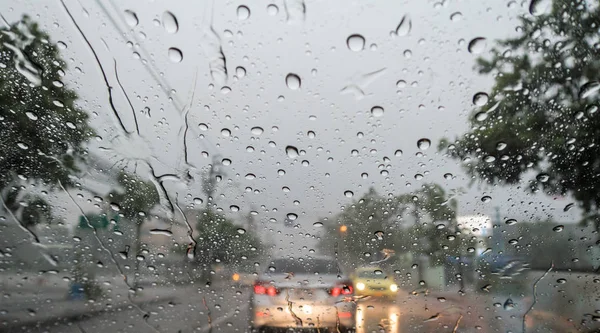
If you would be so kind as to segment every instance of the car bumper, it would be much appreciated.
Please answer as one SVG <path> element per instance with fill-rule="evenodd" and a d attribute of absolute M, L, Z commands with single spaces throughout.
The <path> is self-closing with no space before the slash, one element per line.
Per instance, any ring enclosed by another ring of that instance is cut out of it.
<path fill-rule="evenodd" d="M 355 327 L 356 306 L 352 303 L 347 303 L 341 303 L 334 305 L 313 305 L 293 306 L 291 312 L 287 305 L 263 306 L 254 306 L 251 310 L 252 325 L 255 327 L 269 327 L 286 328 L 291 327 L 316 328 L 337 327 L 338 325 L 344 327 Z M 296 318 L 292 313 L 296 314 Z"/>

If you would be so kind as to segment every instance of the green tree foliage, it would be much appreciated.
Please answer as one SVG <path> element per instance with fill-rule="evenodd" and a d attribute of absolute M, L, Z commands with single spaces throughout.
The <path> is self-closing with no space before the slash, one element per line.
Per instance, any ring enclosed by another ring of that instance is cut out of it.
<path fill-rule="evenodd" d="M 260 239 L 253 231 L 244 229 L 237 225 L 231 220 L 220 214 L 216 213 L 210 209 L 203 209 L 198 212 L 197 229 L 198 233 L 196 238 L 197 242 L 197 251 L 199 259 L 204 264 L 209 265 L 217 260 L 225 264 L 240 264 L 245 260 L 256 259 L 260 254 L 262 250 Z"/>
<path fill-rule="evenodd" d="M 320 240 L 319 247 L 324 252 L 338 256 L 348 266 L 362 265 L 378 261 L 385 257 L 386 250 L 393 250 L 395 254 L 381 265 L 391 264 L 405 254 L 410 254 L 413 258 L 423 256 L 429 257 L 432 265 L 445 265 L 447 256 L 467 255 L 467 248 L 474 246 L 474 242 L 458 225 L 456 219 L 456 202 L 448 197 L 442 188 L 436 184 L 427 184 L 420 189 L 411 193 L 395 196 L 390 195 L 386 197 L 380 195 L 372 188 L 363 196 L 349 205 L 340 213 L 328 221 L 323 221 L 325 230 Z"/>
<path fill-rule="evenodd" d="M 64 187 L 73 184 L 70 176 L 78 172 L 77 161 L 82 159 L 87 152 L 84 144 L 94 132 L 87 124 L 88 115 L 76 106 L 75 102 L 78 97 L 76 91 L 66 88 L 61 80 L 65 74 L 66 64 L 61 58 L 57 47 L 30 17 L 24 16 L 20 21 L 0 30 L 0 143 L 3 153 L 0 157 L 0 189 L 9 209 L 16 211 L 22 206 L 19 202 L 33 201 L 27 206 L 29 212 L 25 213 L 26 225 L 37 224 L 36 214 L 46 214 L 49 210 L 41 197 L 22 197 L 20 184 L 26 181 L 30 183 L 39 183 L 49 188 L 56 187 L 60 182 Z M 40 213 L 33 212 L 39 205 Z"/>
<path fill-rule="evenodd" d="M 597 31 L 600 20 L 600 7 L 585 0 L 554 0 L 548 12 L 538 16 L 527 15 L 521 18 L 517 37 L 499 40 L 490 51 L 492 57 L 478 59 L 476 69 L 482 74 L 494 76 L 495 82 L 487 104 L 474 110 L 471 120 L 471 130 L 451 144 L 444 140 L 440 145 L 440 149 L 447 149 L 450 156 L 462 160 L 464 166 L 469 173 L 493 184 L 523 184 L 528 181 L 527 187 L 534 191 L 543 191 L 551 195 L 571 194 L 591 218 L 597 218 L 600 201 L 600 115 L 598 111 L 599 94 L 600 54 Z"/>

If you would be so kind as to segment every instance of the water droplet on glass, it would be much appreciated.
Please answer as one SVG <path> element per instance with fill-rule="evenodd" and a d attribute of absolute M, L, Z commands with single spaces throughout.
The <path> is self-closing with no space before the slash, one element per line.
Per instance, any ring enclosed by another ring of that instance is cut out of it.
<path fill-rule="evenodd" d="M 139 24 L 139 20 L 137 16 L 137 14 L 130 10 L 125 10 L 124 13 L 126 23 L 131 27 L 134 27 L 138 25 Z"/>
<path fill-rule="evenodd" d="M 237 67 L 236 68 L 236 75 L 238 78 L 242 78 L 245 77 L 246 73 L 246 69 L 243 67 L 239 66 Z"/>
<path fill-rule="evenodd" d="M 111 203 L 110 206 L 113 211 L 118 211 L 116 212 L 120 211 L 121 207 L 117 204 L 115 203 Z"/>
<path fill-rule="evenodd" d="M 538 174 L 536 177 L 537 180 L 543 183 L 547 182 L 549 179 L 549 175 L 544 173 L 540 173 L 542 174 Z"/>
<path fill-rule="evenodd" d="M 281 169 L 278 170 L 278 175 L 282 176 L 286 174 L 285 170 Z"/>
<path fill-rule="evenodd" d="M 478 121 L 483 121 L 488 118 L 488 114 L 485 112 L 480 112 L 475 115 L 475 119 Z"/>
<path fill-rule="evenodd" d="M 245 234 L 246 232 L 246 230 L 242 228 L 238 228 L 237 230 L 238 234 Z"/>
<path fill-rule="evenodd" d="M 421 174 L 415 174 L 414 178 L 416 179 L 414 180 L 421 180 L 425 177 Z"/>
<path fill-rule="evenodd" d="M 503 142 L 498 142 L 496 146 L 496 150 L 500 151 L 504 150 L 507 146 L 507 144 Z"/>
<path fill-rule="evenodd" d="M 444 177 L 446 180 L 451 180 L 453 177 L 454 176 L 450 173 L 446 173 L 445 172 Z"/>
<path fill-rule="evenodd" d="M 245 179 L 252 180 L 256 178 L 257 177 L 253 174 L 251 173 L 247 173 L 249 174 L 246 174 Z"/>
<path fill-rule="evenodd" d="M 555 232 L 562 232 L 564 229 L 564 225 L 559 225 L 555 226 L 552 230 Z"/>
<path fill-rule="evenodd" d="M 587 107 L 586 110 L 588 114 L 588 115 L 592 115 L 596 113 L 598 110 L 599 109 L 598 106 L 595 105 L 591 105 Z"/>
<path fill-rule="evenodd" d="M 382 107 L 378 106 L 375 106 L 371 108 L 371 114 L 375 117 L 379 117 L 383 116 L 384 112 L 384 109 Z"/>
<path fill-rule="evenodd" d="M 377 238 L 379 240 L 383 240 L 384 234 L 384 232 L 382 231 L 377 231 L 375 232 L 374 233 L 374 234 Z"/>
<path fill-rule="evenodd" d="M 462 16 L 463 16 L 461 12 L 456 12 L 452 14 L 451 13 L 450 20 L 454 22 L 460 22 L 458 21 L 462 20 Z"/>
<path fill-rule="evenodd" d="M 397 88 L 401 89 L 402 88 L 406 87 L 407 83 L 405 80 L 398 80 L 396 84 Z"/>
<path fill-rule="evenodd" d="M 257 136 L 262 134 L 264 130 L 262 129 L 264 128 L 258 127 L 253 127 L 251 130 L 251 132 L 252 134 Z"/>
<path fill-rule="evenodd" d="M 368 173 L 361 173 L 361 178 L 364 179 L 368 179 Z"/>
<path fill-rule="evenodd" d="M 568 204 L 564 207 L 563 211 L 566 212 L 573 208 L 574 207 L 574 203 L 570 203 Z"/>
<path fill-rule="evenodd" d="M 510 310 L 514 309 L 515 306 L 513 301 L 511 300 L 513 299 L 508 298 L 505 302 L 503 306 L 504 310 L 510 311 Z"/>
<path fill-rule="evenodd" d="M 323 223 L 321 222 L 316 222 L 312 224 L 314 225 L 313 226 L 318 228 L 323 227 Z"/>
<path fill-rule="evenodd" d="M 237 9 L 237 16 L 239 20 L 245 20 L 249 18 L 250 16 L 250 10 L 247 6 L 243 5 L 239 5 Z"/>
<path fill-rule="evenodd" d="M 179 28 L 177 19 L 176 18 L 174 14 L 168 11 L 165 11 L 162 16 L 162 25 L 166 32 L 172 34 L 173 34 L 177 33 Z"/>
<path fill-rule="evenodd" d="M 496 159 L 495 157 L 491 155 L 486 155 L 488 156 L 485 156 L 483 160 L 487 163 L 491 163 L 495 161 Z"/>
<path fill-rule="evenodd" d="M 518 222 L 514 219 L 507 219 L 505 222 L 506 225 L 513 225 L 517 223 Z"/>
<path fill-rule="evenodd" d="M 275 4 L 269 4 L 267 7 L 267 13 L 272 16 L 276 15 L 278 13 L 279 9 Z"/>
<path fill-rule="evenodd" d="M 473 97 L 473 104 L 477 106 L 482 106 L 488 103 L 489 99 L 489 97 L 487 93 L 483 92 L 477 92 Z"/>
<path fill-rule="evenodd" d="M 589 81 L 582 86 L 579 91 L 579 97 L 580 99 L 584 99 L 591 96 L 595 96 L 600 88 L 600 82 L 596 81 Z"/>
<path fill-rule="evenodd" d="M 349 49 L 356 52 L 361 51 L 364 49 L 365 42 L 365 38 L 362 36 L 358 34 L 353 34 L 347 38 L 347 45 Z"/>
<path fill-rule="evenodd" d="M 285 79 L 287 87 L 292 90 L 296 90 L 300 88 L 301 86 L 301 80 L 299 76 L 293 73 L 289 73 L 286 77 Z"/>
<path fill-rule="evenodd" d="M 403 151 L 398 149 L 398 150 L 395 151 L 394 156 L 398 157 L 402 156 L 403 152 Z"/>
<path fill-rule="evenodd" d="M 200 198 L 197 197 L 193 199 L 194 203 L 195 204 L 199 205 L 203 203 L 203 200 Z"/>
<path fill-rule="evenodd" d="M 176 63 L 178 63 L 182 61 L 183 59 L 183 55 L 181 51 L 179 49 L 175 48 L 169 48 L 168 51 L 168 56 L 171 62 Z"/>
<path fill-rule="evenodd" d="M 468 51 L 473 54 L 480 54 L 485 50 L 487 46 L 487 42 L 486 38 L 480 37 L 478 37 L 471 40 L 468 45 Z"/>
<path fill-rule="evenodd" d="M 559 284 L 563 284 L 567 282 L 567 280 L 563 278 L 560 278 L 555 281 Z"/>
<path fill-rule="evenodd" d="M 426 138 L 421 138 L 423 139 L 419 139 L 417 143 L 417 147 L 422 150 L 426 150 L 427 149 L 431 146 L 431 142 L 430 140 Z"/>
<path fill-rule="evenodd" d="M 298 215 L 294 213 L 288 213 L 286 216 L 288 220 L 293 221 L 297 219 L 298 217 Z"/>
<path fill-rule="evenodd" d="M 492 198 L 489 196 L 483 196 L 481 199 L 482 202 L 486 203 L 491 202 Z"/>
<path fill-rule="evenodd" d="M 200 123 L 198 126 L 200 130 L 204 131 L 208 130 L 208 125 L 204 123 Z"/>
<path fill-rule="evenodd" d="M 167 229 L 161 229 L 155 228 L 157 229 L 152 229 L 150 230 L 150 234 L 154 235 L 158 235 L 169 236 L 169 237 L 173 235 L 171 231 Z"/>
<path fill-rule="evenodd" d="M 299 155 L 298 150 L 296 147 L 292 146 L 287 146 L 285 150 L 286 150 L 286 153 L 289 158 L 297 158 Z"/>
<path fill-rule="evenodd" d="M 549 9 L 552 2 L 551 0 L 531 0 L 529 7 L 529 11 L 531 15 L 535 16 L 539 16 L 545 14 L 548 10 Z"/>
<path fill-rule="evenodd" d="M 238 212 L 239 210 L 239 206 L 234 205 L 230 205 L 230 210 L 233 212 Z"/>
<path fill-rule="evenodd" d="M 412 26 L 411 18 L 407 16 L 409 15 L 404 15 L 396 29 L 396 35 L 401 36 L 405 36 L 409 34 L 411 30 Z"/>
<path fill-rule="evenodd" d="M 224 127 L 221 131 L 221 135 L 225 137 L 230 137 L 231 135 L 231 131 L 229 129 L 225 128 Z"/>
<path fill-rule="evenodd" d="M 222 165 L 227 166 L 231 164 L 233 162 L 229 159 L 227 158 L 223 158 L 225 159 L 221 159 L 223 160 L 221 161 Z"/>
<path fill-rule="evenodd" d="M 314 131 L 308 131 L 307 134 L 308 138 L 313 139 L 317 136 L 316 135 Z"/>
<path fill-rule="evenodd" d="M 354 195 L 355 194 L 351 191 L 348 190 L 344 192 L 344 195 L 349 198 L 353 197 Z"/>

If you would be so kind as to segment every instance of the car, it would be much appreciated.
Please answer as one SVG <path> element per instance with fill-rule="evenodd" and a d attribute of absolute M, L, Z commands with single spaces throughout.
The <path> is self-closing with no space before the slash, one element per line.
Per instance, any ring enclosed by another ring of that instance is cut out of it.
<path fill-rule="evenodd" d="M 268 263 L 266 271 L 258 277 L 254 284 L 250 304 L 250 326 L 253 332 L 264 332 L 272 329 L 307 328 L 328 328 L 334 332 L 353 332 L 356 324 L 356 303 L 354 299 L 354 287 L 348 276 L 343 273 L 335 258 L 316 257 L 286 258 L 275 259 Z"/>
<path fill-rule="evenodd" d="M 388 275 L 380 267 L 360 267 L 354 272 L 351 277 L 356 290 L 356 294 L 360 296 L 368 296 L 379 297 L 396 298 L 399 288 L 392 276 Z"/>

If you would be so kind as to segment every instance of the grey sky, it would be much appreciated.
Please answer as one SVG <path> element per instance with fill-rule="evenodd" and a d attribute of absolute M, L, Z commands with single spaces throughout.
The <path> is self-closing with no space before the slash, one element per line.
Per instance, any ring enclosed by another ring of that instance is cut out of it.
<path fill-rule="evenodd" d="M 282 227 L 285 214 L 295 212 L 303 232 L 316 233 L 311 224 L 319 217 L 332 216 L 352 200 L 343 195 L 349 189 L 358 197 L 372 185 L 378 192 L 399 194 L 418 189 L 425 182 L 436 182 L 450 191 L 464 186 L 466 193 L 458 197 L 460 215 L 492 215 L 494 206 L 500 206 L 502 217 L 522 219 L 551 217 L 562 222 L 578 221 L 580 211 L 562 212 L 569 199 L 554 200 L 542 195 L 531 196 L 520 188 L 494 188 L 476 184 L 468 189 L 470 181 L 456 161 L 443 158 L 436 149 L 439 138 L 456 136 L 467 129 L 467 116 L 473 111 L 472 95 L 489 90 L 494 79 L 480 76 L 473 70 L 475 56 L 466 49 L 471 38 L 486 37 L 488 46 L 481 55 L 485 56 L 495 40 L 513 34 L 520 15 L 527 14 L 527 2 L 497 1 L 307 1 L 305 22 L 287 22 L 284 2 L 275 0 L 279 12 L 269 16 L 266 2 L 214 1 L 212 27 L 219 37 L 229 73 L 226 85 L 232 90 L 225 95 L 209 73 L 210 55 L 201 31 L 210 25 L 210 2 L 156 1 L 113 1 L 117 9 L 104 0 L 112 21 L 95 1 L 64 1 L 96 50 L 113 88 L 117 108 L 129 131 L 135 128 L 131 110 L 115 79 L 113 58 L 117 63 L 119 77 L 135 108 L 142 137 L 125 137 L 115 123 L 98 67 L 91 52 L 57 0 L 0 5 L 0 10 L 11 23 L 26 13 L 38 20 L 54 41 L 63 41 L 68 47 L 61 53 L 69 64 L 65 82 L 80 93 L 80 106 L 94 115 L 90 118 L 102 139 L 91 143 L 92 150 L 112 163 L 123 158 L 132 171 L 136 160 L 146 160 L 160 173 L 184 174 L 188 169 L 183 160 L 182 116 L 141 62 L 145 60 L 174 91 L 172 98 L 186 105 L 195 94 L 189 114 L 188 153 L 195 179 L 192 183 L 166 182 L 169 193 L 189 205 L 194 197 L 202 197 L 200 170 L 217 154 L 232 160 L 232 164 L 223 168 L 227 176 L 220 186 L 219 204 L 230 216 L 241 218 L 253 207 L 260 212 L 259 219 L 275 232 L 296 233 Z M 339 92 L 361 75 L 385 69 L 375 81 L 364 87 L 364 98 Z M 166 9 L 174 14 L 180 26 L 176 34 L 170 34 L 159 24 Z M 366 39 L 365 50 L 352 52 L 345 43 L 351 34 L 360 34 Z M 391 35 L 405 15 L 412 24 L 407 36 Z M 60 194 L 56 200 L 67 209 L 62 213 L 70 219 L 80 213 Z M 290 90 L 284 81 L 289 72 L 301 77 L 301 89 Z M 184 60 L 175 64 L 168 58 L 168 48 L 181 49 Z M 135 28 L 126 25 L 125 9 L 136 13 L 139 23 Z M 284 154 L 288 144 L 306 152 L 294 160 Z M 417 140 L 429 138 L 433 145 L 418 156 Z M 241 4 L 251 9 L 249 18 L 239 20 L 237 9 Z M 378 167 L 389 156 L 389 176 L 382 176 Z M 383 106 L 384 116 L 374 118 L 370 111 L 373 106 Z M 231 203 L 241 207 L 240 213 L 228 212 Z M 251 128 L 260 126 L 265 132 L 253 136 Z M 138 173 L 146 177 L 148 170 L 138 163 Z M 493 198 L 489 204 L 480 200 L 485 194 Z M 222 128 L 231 131 L 229 138 L 221 134 Z M 456 176 L 450 181 L 443 177 L 447 172 Z M 288 244 L 288 239 L 274 236 L 282 244 Z M 397 88 L 399 79 L 407 82 L 405 87 Z M 199 128 L 200 123 L 208 124 L 207 132 Z M 313 139 L 308 137 L 308 130 L 317 134 Z M 415 180 L 415 174 L 425 175 L 422 180 Z M 353 149 L 359 150 L 358 156 L 350 156 Z M 247 186 L 261 193 L 244 191 Z M 241 77 L 239 67 L 245 68 L 245 76 Z M 246 179 L 247 174 L 254 174 L 256 179 Z M 141 113 L 148 106 L 151 115 Z M 361 179 L 361 173 L 368 173 L 368 179 Z M 87 208 L 85 198 L 77 199 Z M 278 175 L 279 168 L 285 170 L 285 175 Z M 272 217 L 279 222 L 266 223 Z M 393 155 L 400 148 L 402 156 Z M 212 156 L 202 157 L 203 150 Z M 137 60 L 134 51 L 143 56 Z"/>

